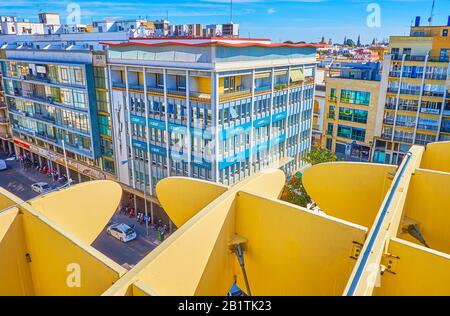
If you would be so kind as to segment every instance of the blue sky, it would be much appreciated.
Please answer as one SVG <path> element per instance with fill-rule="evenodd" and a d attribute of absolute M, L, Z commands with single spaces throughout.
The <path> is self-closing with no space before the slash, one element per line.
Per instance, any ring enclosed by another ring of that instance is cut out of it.
<path fill-rule="evenodd" d="M 345 36 L 354 39 L 360 34 L 363 43 L 370 43 L 374 37 L 381 39 L 390 35 L 402 35 L 407 34 L 409 26 L 416 15 L 422 16 L 422 24 L 427 23 L 426 20 L 430 14 L 432 0 L 274 0 L 233 0 L 233 21 L 241 24 L 241 36 L 261 37 L 270 38 L 275 41 L 282 41 L 287 40 L 317 42 L 323 37 L 332 38 L 334 42 L 342 42 Z M 130 18 L 139 17 L 153 19 L 165 18 L 167 10 L 172 24 L 193 23 L 224 23 L 230 21 L 230 11 L 229 0 L 139 0 L 95 0 L 91 1 L 83 0 L 70 1 L 60 0 L 5 0 L 0 2 L 0 15 L 15 15 L 33 20 L 37 20 L 37 14 L 41 11 L 59 12 L 64 22 L 67 15 L 66 8 L 71 1 L 80 5 L 82 22 L 86 23 L 107 17 L 114 18 Z M 434 24 L 438 25 L 447 24 L 447 17 L 450 13 L 450 0 L 436 0 Z M 369 27 L 366 21 L 369 14 L 366 7 L 371 3 L 375 3 L 380 7 L 381 27 Z"/>

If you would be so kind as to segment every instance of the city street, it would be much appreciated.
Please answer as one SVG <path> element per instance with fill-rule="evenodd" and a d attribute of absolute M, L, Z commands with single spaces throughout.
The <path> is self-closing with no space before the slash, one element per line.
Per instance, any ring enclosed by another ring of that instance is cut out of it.
<path fill-rule="evenodd" d="M 134 265 L 138 262 L 157 246 L 159 242 L 156 236 L 156 231 L 149 227 L 149 236 L 147 237 L 145 225 L 141 225 L 137 223 L 135 218 L 130 218 L 127 216 L 116 213 L 112 218 L 107 226 L 112 223 L 124 223 L 130 226 L 134 225 L 137 234 L 137 238 L 131 242 L 124 243 L 114 238 L 106 233 L 106 227 L 93 243 L 92 246 L 119 264 L 122 265 L 126 264 L 130 266 Z M 46 182 L 55 187 L 57 186 L 50 177 L 42 174 L 32 168 L 28 170 L 21 168 L 20 163 L 16 161 L 6 161 L 8 169 L 0 172 L 0 186 L 24 200 L 28 200 L 38 196 L 39 194 L 31 190 L 31 185 L 36 182 Z M 2 153 L 0 153 L 0 160 L 8 158 Z"/>

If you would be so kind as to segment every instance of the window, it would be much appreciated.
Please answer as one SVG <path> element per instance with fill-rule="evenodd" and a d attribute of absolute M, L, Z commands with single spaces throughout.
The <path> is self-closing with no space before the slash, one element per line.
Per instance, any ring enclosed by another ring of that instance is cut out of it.
<path fill-rule="evenodd" d="M 343 102 L 352 104 L 365 105 L 369 105 L 370 101 L 370 92 L 355 91 L 349 90 L 342 90 L 341 93 L 341 102 Z"/>
<path fill-rule="evenodd" d="M 182 91 L 186 90 L 186 77 L 184 76 L 177 76 L 176 78 L 177 82 L 177 86 L 178 90 L 184 90 Z"/>
<path fill-rule="evenodd" d="M 81 69 L 79 68 L 74 68 L 74 75 L 75 83 L 82 84 L 84 84 L 83 75 L 83 73 Z"/>
<path fill-rule="evenodd" d="M 328 123 L 327 132 L 328 135 L 333 135 L 333 131 L 334 127 L 333 123 Z"/>
<path fill-rule="evenodd" d="M 69 80 L 68 69 L 64 67 L 61 67 L 60 70 L 61 74 L 60 79 L 61 77 L 61 81 L 66 82 L 70 81 Z"/>
<path fill-rule="evenodd" d="M 98 115 L 99 131 L 99 132 L 101 135 L 112 136 L 111 134 L 111 130 L 110 119 L 108 116 L 100 115 Z"/>
<path fill-rule="evenodd" d="M 225 77 L 224 80 L 224 93 L 230 93 L 234 91 L 235 89 L 235 77 Z"/>
<path fill-rule="evenodd" d="M 403 48 L 403 54 L 406 55 L 407 60 L 410 55 L 411 57 L 411 48 Z"/>
<path fill-rule="evenodd" d="M 445 61 L 445 62 L 449 60 L 449 50 L 448 48 L 444 48 L 440 50 L 440 55 L 439 60 L 441 61 Z"/>
<path fill-rule="evenodd" d="M 156 78 L 157 86 L 161 88 L 165 87 L 164 86 L 164 75 L 162 74 L 156 74 Z"/>
<path fill-rule="evenodd" d="M 447 37 L 448 35 L 448 29 L 443 29 L 442 34 L 442 36 Z"/>
<path fill-rule="evenodd" d="M 367 123 L 368 115 L 368 111 L 348 108 L 339 108 L 339 119 L 342 120 L 348 121 L 365 124 Z"/>
<path fill-rule="evenodd" d="M 326 143 L 326 148 L 331 151 L 332 149 L 332 140 L 331 138 L 327 138 Z"/>
<path fill-rule="evenodd" d="M 329 100 L 331 101 L 335 101 L 337 100 L 336 89 L 337 88 L 331 88 L 330 91 L 330 95 Z"/>
<path fill-rule="evenodd" d="M 365 139 L 365 135 L 366 131 L 364 129 L 346 126 L 344 125 L 338 125 L 338 129 L 337 136 L 340 137 L 354 140 L 359 141 L 364 141 Z"/>

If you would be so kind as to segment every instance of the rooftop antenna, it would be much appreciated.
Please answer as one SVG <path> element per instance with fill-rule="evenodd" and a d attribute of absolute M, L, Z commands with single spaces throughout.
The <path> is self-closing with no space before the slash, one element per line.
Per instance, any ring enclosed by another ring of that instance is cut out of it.
<path fill-rule="evenodd" d="M 169 21 L 169 14 L 167 9 L 166 14 L 166 21 Z"/>
<path fill-rule="evenodd" d="M 435 0 L 433 0 L 432 5 L 431 13 L 429 18 L 428 21 L 430 26 L 432 26 L 432 23 L 434 14 L 435 4 Z"/>

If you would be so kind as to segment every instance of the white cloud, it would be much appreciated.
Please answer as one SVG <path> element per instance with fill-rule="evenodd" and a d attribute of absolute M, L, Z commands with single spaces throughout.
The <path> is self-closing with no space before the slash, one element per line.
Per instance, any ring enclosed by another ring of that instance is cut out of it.
<path fill-rule="evenodd" d="M 271 8 L 270 7 L 267 11 L 268 14 L 273 14 L 277 11 L 275 9 Z"/>

